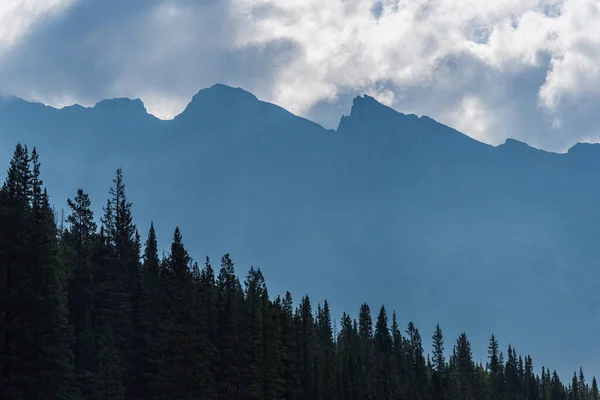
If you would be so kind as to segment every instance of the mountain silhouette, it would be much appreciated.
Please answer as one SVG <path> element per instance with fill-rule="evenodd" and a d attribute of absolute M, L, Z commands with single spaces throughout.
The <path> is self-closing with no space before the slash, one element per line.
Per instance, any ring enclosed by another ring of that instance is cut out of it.
<path fill-rule="evenodd" d="M 316 303 L 327 297 L 335 312 L 347 311 L 355 315 L 365 298 L 373 308 L 383 304 L 396 311 L 401 322 L 413 321 L 427 339 L 438 322 L 443 327 L 449 350 L 459 333 L 466 330 L 472 342 L 476 360 L 485 360 L 488 337 L 494 332 L 504 349 L 510 343 L 519 350 L 530 352 L 538 363 L 560 367 L 561 377 L 580 367 L 597 375 L 600 352 L 593 346 L 600 323 L 599 315 L 600 185 L 597 172 L 600 159 L 600 145 L 577 144 L 564 154 L 549 153 L 511 139 L 496 147 L 481 143 L 432 119 L 399 113 L 366 95 L 354 99 L 350 114 L 341 118 L 338 130 L 329 130 L 273 104 L 263 102 L 242 89 L 216 85 L 198 92 L 183 112 L 171 120 L 160 120 L 147 113 L 140 99 L 107 99 L 91 107 L 73 106 L 57 109 L 15 98 L 0 99 L 0 158 L 6 166 L 17 141 L 36 147 L 41 155 L 45 182 L 57 209 L 64 208 L 79 186 L 89 193 L 98 219 L 116 168 L 122 165 L 135 219 L 143 238 L 153 218 L 164 250 L 178 224 L 191 255 L 200 262 L 208 254 L 216 265 L 222 253 L 230 252 L 242 276 L 252 264 L 264 270 L 272 296 L 290 289 L 296 301 L 307 292 Z"/>

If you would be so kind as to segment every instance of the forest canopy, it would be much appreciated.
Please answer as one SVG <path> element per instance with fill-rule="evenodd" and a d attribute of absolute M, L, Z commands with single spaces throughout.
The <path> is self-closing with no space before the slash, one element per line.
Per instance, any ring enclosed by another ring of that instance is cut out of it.
<path fill-rule="evenodd" d="M 39 154 L 18 143 L 0 192 L 0 397 L 6 399 L 374 399 L 459 400 L 597 400 L 599 396 L 596 378 L 587 381 L 581 369 L 564 382 L 550 367 L 535 371 L 531 355 L 521 355 L 511 346 L 501 351 L 495 336 L 490 336 L 487 363 L 475 363 L 466 332 L 447 345 L 439 325 L 434 328 L 429 352 L 425 350 L 421 332 L 411 321 L 402 329 L 395 312 L 362 304 L 356 318 L 345 312 L 339 322 L 333 322 L 327 300 L 316 303 L 305 294 L 295 307 L 289 291 L 284 296 L 270 297 L 261 269 L 251 267 L 241 282 L 228 253 L 215 268 L 208 257 L 200 264 L 188 254 L 179 227 L 173 234 L 169 254 L 159 257 L 156 232 L 152 223 L 142 239 L 132 217 L 132 205 L 127 196 L 123 171 L 118 168 L 99 220 L 91 210 L 91 199 L 81 188 L 67 201 L 68 211 L 65 220 L 56 217 L 42 179 Z"/>

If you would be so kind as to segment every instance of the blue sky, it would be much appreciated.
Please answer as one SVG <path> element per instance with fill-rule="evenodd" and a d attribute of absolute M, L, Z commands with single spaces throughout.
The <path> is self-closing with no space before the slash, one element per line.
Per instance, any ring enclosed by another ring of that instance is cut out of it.
<path fill-rule="evenodd" d="M 500 144 L 509 136 L 548 150 L 562 152 L 578 141 L 597 141 L 600 99 L 600 3 L 595 0 L 274 0 L 7 0 L 0 2 L 0 93 L 59 106 L 77 103 L 89 106 L 104 98 L 121 97 L 142 98 L 149 112 L 166 119 L 180 113 L 196 91 L 217 82 L 243 87 L 264 100 L 270 101 L 334 129 L 343 113 L 348 113 L 353 96 L 366 93 L 402 112 L 430 116 L 487 143 Z"/>

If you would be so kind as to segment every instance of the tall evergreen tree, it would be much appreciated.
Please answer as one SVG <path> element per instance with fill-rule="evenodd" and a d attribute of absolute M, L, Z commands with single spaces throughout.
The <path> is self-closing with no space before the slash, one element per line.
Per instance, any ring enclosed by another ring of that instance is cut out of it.
<path fill-rule="evenodd" d="M 468 340 L 466 333 L 462 333 L 457 340 L 456 349 L 456 355 L 457 389 L 459 398 L 465 400 L 475 400 L 476 384 L 476 380 L 471 348 L 470 342 Z"/>
<path fill-rule="evenodd" d="M 242 372 L 241 363 L 242 331 L 242 316 L 243 294 L 239 280 L 235 275 L 234 264 L 229 255 L 227 254 L 221 258 L 221 266 L 217 281 L 219 293 L 218 302 L 218 309 L 219 318 L 218 322 L 220 342 L 218 348 L 220 356 L 217 374 L 219 383 L 219 398 L 228 399 L 238 398 L 241 394 L 242 386 L 241 376 Z"/>
<path fill-rule="evenodd" d="M 325 300 L 322 308 L 318 307 L 316 326 L 317 332 L 317 342 L 319 358 L 317 364 L 318 368 L 317 375 L 317 391 L 316 395 L 318 399 L 330 399 L 334 398 L 336 394 L 335 387 L 335 359 L 334 355 L 335 351 L 334 337 L 333 336 L 331 316 L 327 300 Z"/>
<path fill-rule="evenodd" d="M 373 390 L 373 378 L 372 374 L 374 362 L 373 347 L 373 322 L 369 305 L 365 303 L 361 305 L 359 313 L 358 332 L 360 355 L 360 382 L 359 384 L 363 390 L 360 397 L 364 399 L 368 399 L 372 398 Z"/>
<path fill-rule="evenodd" d="M 263 296 L 266 290 L 264 278 L 261 271 L 251 267 L 245 282 L 246 294 L 246 308 L 244 313 L 246 317 L 245 324 L 246 340 L 242 343 L 247 346 L 244 350 L 245 363 L 244 376 L 244 391 L 250 399 L 261 399 L 263 396 L 263 371 L 265 367 L 263 364 L 264 358 L 264 334 L 263 330 L 264 326 L 263 318 L 265 313 L 263 301 Z"/>
<path fill-rule="evenodd" d="M 425 399 L 428 386 L 428 379 L 425 359 L 423 353 L 422 340 L 419 332 L 412 322 L 410 322 L 406 331 L 408 338 L 407 346 L 408 364 L 408 368 L 411 373 L 408 377 L 407 383 L 408 395 L 410 399 L 421 400 Z"/>
<path fill-rule="evenodd" d="M 170 305 L 168 312 L 163 321 L 163 340 L 161 344 L 161 352 L 163 356 L 158 373 L 158 380 L 161 384 L 162 392 L 157 390 L 161 398 L 170 399 L 211 398 L 214 394 L 214 389 L 209 362 L 206 356 L 208 341 L 206 330 L 201 311 L 198 307 L 198 300 L 195 296 L 195 284 L 191 269 L 192 260 L 184 247 L 180 230 L 176 227 L 167 264 L 166 278 L 168 294 L 167 300 Z"/>
<path fill-rule="evenodd" d="M 491 400 L 499 400 L 503 399 L 504 387 L 504 380 L 501 356 L 499 352 L 499 345 L 493 333 L 489 341 L 488 352 L 488 367 L 490 371 L 490 395 Z"/>
<path fill-rule="evenodd" d="M 299 372 L 300 382 L 299 391 L 300 389 L 299 398 L 308 400 L 315 398 L 315 353 L 316 349 L 315 332 L 315 323 L 313 318 L 311 302 L 308 296 L 304 296 L 297 311 L 296 325 L 298 330 Z"/>
<path fill-rule="evenodd" d="M 282 387 L 283 398 L 288 399 L 292 399 L 296 397 L 296 390 L 299 380 L 299 368 L 296 356 L 298 343 L 295 334 L 293 302 L 292 297 L 290 292 L 286 292 L 285 296 L 281 302 L 279 313 L 279 323 L 281 335 L 281 339 L 280 348 L 283 366 L 282 377 L 283 382 Z"/>
<path fill-rule="evenodd" d="M 116 172 L 104 212 L 99 241 L 96 246 L 94 267 L 95 305 L 97 318 L 96 325 L 97 332 L 105 332 L 104 336 L 110 336 L 115 348 L 121 374 L 114 375 L 126 380 L 119 385 L 124 387 L 129 396 L 137 399 L 139 388 L 139 370 L 133 366 L 132 348 L 137 345 L 137 332 L 133 331 L 140 328 L 139 291 L 141 287 L 141 278 L 139 274 L 139 250 L 136 240 L 136 229 L 132 222 L 131 205 L 126 196 L 122 171 L 119 167 Z"/>
<path fill-rule="evenodd" d="M 374 365 L 375 369 L 374 373 L 373 388 L 374 397 L 378 399 L 391 399 L 395 395 L 393 386 L 393 381 L 392 377 L 395 372 L 393 356 L 393 346 L 392 337 L 389 330 L 387 313 L 384 306 L 382 306 L 379 313 L 376 324 L 374 338 Z"/>
<path fill-rule="evenodd" d="M 2 310 L 0 326 L 1 363 L 0 397 L 14 399 L 70 399 L 76 394 L 73 376 L 73 359 L 68 321 L 65 273 L 58 259 L 57 233 L 52 210 L 41 177 L 38 156 L 35 148 L 30 156 L 25 146 L 17 145 L 8 171 L 7 178 L 0 191 L 0 282 L 0 310 Z"/>
<path fill-rule="evenodd" d="M 92 251 L 94 244 L 97 227 L 94 218 L 89 197 L 83 190 L 79 189 L 74 199 L 68 199 L 67 203 L 72 212 L 67 216 L 68 230 L 62 235 L 63 259 L 64 263 L 68 265 L 70 270 L 68 287 L 69 309 L 70 322 L 73 327 L 75 339 L 73 349 L 75 360 L 75 371 L 80 391 L 84 397 L 92 397 L 96 391 L 97 356 L 96 351 L 94 333 L 91 317 L 93 313 L 93 300 L 92 296 L 94 285 L 92 266 Z"/>
<path fill-rule="evenodd" d="M 446 368 L 446 364 L 444 352 L 444 346 L 443 333 L 438 323 L 436 329 L 432 337 L 433 343 L 433 356 L 432 365 L 433 369 L 432 378 L 432 385 L 431 400 L 441 400 L 447 397 L 445 388 Z"/>
<path fill-rule="evenodd" d="M 263 394 L 262 398 L 266 400 L 273 400 L 282 398 L 285 383 L 284 378 L 285 369 L 284 364 L 284 351 L 282 335 L 283 335 L 280 323 L 280 316 L 281 310 L 278 304 L 270 301 L 266 286 L 262 296 L 262 309 L 263 313 L 262 318 L 263 342 L 262 340 L 263 351 L 262 370 Z"/>
<path fill-rule="evenodd" d="M 598 400 L 600 397 L 600 396 L 597 383 L 595 376 L 592 381 L 591 391 L 590 391 L 591 396 L 590 396 L 592 400 Z"/>

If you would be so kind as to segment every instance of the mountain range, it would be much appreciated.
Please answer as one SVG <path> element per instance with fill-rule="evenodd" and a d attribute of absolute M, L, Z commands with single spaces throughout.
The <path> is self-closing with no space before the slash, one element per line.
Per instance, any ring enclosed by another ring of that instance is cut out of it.
<path fill-rule="evenodd" d="M 183 112 L 171 120 L 161 120 L 148 113 L 140 99 L 106 99 L 92 107 L 72 106 L 58 109 L 16 98 L 0 98 L 0 161 L 7 166 L 17 141 L 38 149 L 43 167 L 43 177 L 57 210 L 63 208 L 81 186 L 90 195 L 98 220 L 116 169 L 122 166 L 137 225 L 143 239 L 153 219 L 163 249 L 167 249 L 176 225 L 180 227 L 189 253 L 201 263 L 208 254 L 216 266 L 222 254 L 230 253 L 242 278 L 252 264 L 264 270 L 272 296 L 290 290 L 296 301 L 307 292 L 315 303 L 326 298 L 338 316 L 344 310 L 356 316 L 361 302 L 367 300 L 375 313 L 382 304 L 396 312 L 401 322 L 413 321 L 421 331 L 427 351 L 436 322 L 442 325 L 448 350 L 462 331 L 467 332 L 473 344 L 475 359 L 485 362 L 487 341 L 493 332 L 505 350 L 509 342 L 521 352 L 529 352 L 536 361 L 556 368 L 564 379 L 581 365 L 590 374 L 600 374 L 600 351 L 594 344 L 600 325 L 599 261 L 600 215 L 600 145 L 578 143 L 565 154 L 548 153 L 511 139 L 496 147 L 475 140 L 432 119 L 399 113 L 366 95 L 355 98 L 349 115 L 342 117 L 337 130 L 328 130 L 240 89 L 218 84 L 198 92 Z"/>

